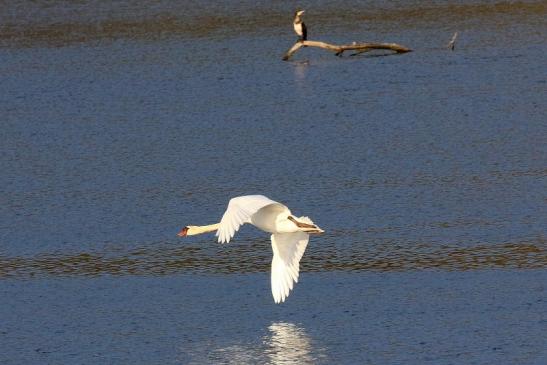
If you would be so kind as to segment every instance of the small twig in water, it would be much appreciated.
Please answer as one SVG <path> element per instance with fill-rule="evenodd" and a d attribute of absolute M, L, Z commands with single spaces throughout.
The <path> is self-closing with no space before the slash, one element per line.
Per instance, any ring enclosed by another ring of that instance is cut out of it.
<path fill-rule="evenodd" d="M 455 47 L 455 43 L 458 35 L 458 32 L 455 32 L 452 38 L 446 47 L 453 51 Z"/>

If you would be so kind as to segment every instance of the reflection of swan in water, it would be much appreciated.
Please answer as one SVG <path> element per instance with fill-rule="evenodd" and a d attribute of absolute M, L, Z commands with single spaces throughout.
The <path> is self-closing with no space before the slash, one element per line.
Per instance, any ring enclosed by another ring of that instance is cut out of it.
<path fill-rule="evenodd" d="M 271 324 L 268 328 L 268 333 L 261 337 L 254 337 L 249 341 L 230 337 L 219 339 L 224 343 L 219 344 L 213 339 L 199 343 L 194 343 L 190 350 L 188 347 L 181 348 L 178 362 L 193 365 L 202 363 L 236 365 L 257 364 L 280 365 L 325 363 L 324 349 L 312 347 L 311 341 L 304 329 L 292 323 L 278 322 Z M 242 336 L 248 340 L 247 335 Z"/>
<path fill-rule="evenodd" d="M 309 338 L 303 329 L 291 323 L 279 322 L 269 325 L 270 336 L 267 336 L 265 340 L 267 348 L 266 353 L 269 359 L 269 363 L 273 365 L 287 364 L 310 364 L 314 363 L 314 358 L 312 355 L 312 346 Z"/>

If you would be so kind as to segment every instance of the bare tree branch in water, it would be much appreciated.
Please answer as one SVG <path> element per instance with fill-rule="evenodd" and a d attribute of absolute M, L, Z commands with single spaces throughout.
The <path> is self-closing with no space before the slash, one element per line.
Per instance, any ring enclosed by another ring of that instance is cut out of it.
<path fill-rule="evenodd" d="M 412 50 L 404 46 L 394 43 L 359 43 L 353 42 L 352 44 L 342 45 L 336 45 L 318 41 L 304 40 L 306 41 L 298 41 L 287 51 L 283 57 L 283 60 L 286 61 L 302 47 L 316 47 L 332 51 L 338 56 L 341 56 L 343 52 L 352 50 L 357 52 L 352 55 L 379 49 L 384 50 L 390 50 L 396 53 L 402 53 L 411 52 Z"/>

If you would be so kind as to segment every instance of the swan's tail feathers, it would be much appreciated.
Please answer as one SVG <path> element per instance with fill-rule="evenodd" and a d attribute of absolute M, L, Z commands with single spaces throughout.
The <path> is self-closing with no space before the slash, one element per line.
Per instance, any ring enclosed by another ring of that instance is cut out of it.
<path fill-rule="evenodd" d="M 314 225 L 314 223 L 309 217 L 305 216 L 302 216 L 298 218 L 299 221 L 303 223 Z"/>
<path fill-rule="evenodd" d="M 297 218 L 297 222 L 295 222 L 302 230 L 302 231 L 307 233 L 310 234 L 319 234 L 324 233 L 324 230 L 317 226 L 309 217 L 305 216 L 300 216 L 302 217 Z"/>

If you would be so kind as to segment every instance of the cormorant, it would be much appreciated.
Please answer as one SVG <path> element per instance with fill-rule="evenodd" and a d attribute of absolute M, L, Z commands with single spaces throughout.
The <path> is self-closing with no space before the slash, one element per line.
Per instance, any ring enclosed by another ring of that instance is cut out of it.
<path fill-rule="evenodd" d="M 295 13 L 295 17 L 293 22 L 293 26 L 296 33 L 299 37 L 298 40 L 301 41 L 305 41 L 307 38 L 307 29 L 305 24 L 302 19 L 303 13 L 304 15 L 304 10 L 297 10 Z"/>

